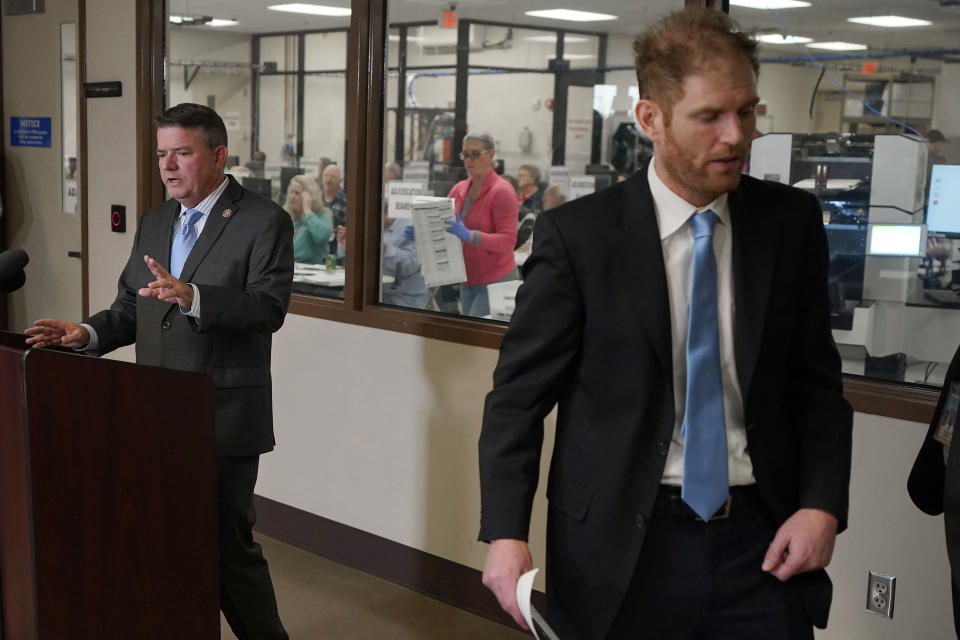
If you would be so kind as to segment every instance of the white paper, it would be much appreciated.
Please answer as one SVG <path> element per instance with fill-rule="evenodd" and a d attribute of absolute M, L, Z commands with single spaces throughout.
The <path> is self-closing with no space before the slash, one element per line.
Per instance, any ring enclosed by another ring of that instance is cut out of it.
<path fill-rule="evenodd" d="M 581 176 L 570 176 L 570 188 L 568 196 L 568 200 L 573 200 L 578 198 L 595 192 L 596 188 L 596 180 L 594 176 L 587 175 Z"/>
<path fill-rule="evenodd" d="M 558 185 L 564 194 L 569 194 L 570 186 L 570 171 L 567 167 L 561 166 L 551 166 L 549 172 L 548 185 Z"/>
<path fill-rule="evenodd" d="M 490 314 L 493 319 L 505 321 L 510 321 L 515 308 L 515 302 L 516 292 L 522 283 L 521 279 L 503 282 L 491 283 L 487 285 L 489 301 Z"/>
<path fill-rule="evenodd" d="M 415 242 L 422 273 L 427 287 L 432 287 L 463 282 L 467 279 L 463 260 L 462 243 L 458 237 L 446 231 L 448 227 L 443 221 L 456 219 L 453 199 L 427 196 L 415 196 L 411 209 L 411 215 L 415 229 Z"/>
<path fill-rule="evenodd" d="M 534 569 L 520 576 L 517 583 L 516 591 L 518 606 L 525 621 L 533 636 L 539 640 L 560 640 L 556 634 L 543 617 L 531 604 L 531 597 L 534 579 L 540 569 Z"/>
<path fill-rule="evenodd" d="M 420 182 L 408 181 L 389 181 L 386 186 L 386 200 L 388 204 L 388 216 L 392 218 L 410 218 L 411 207 L 415 196 L 423 195 L 424 190 L 423 186 Z"/>

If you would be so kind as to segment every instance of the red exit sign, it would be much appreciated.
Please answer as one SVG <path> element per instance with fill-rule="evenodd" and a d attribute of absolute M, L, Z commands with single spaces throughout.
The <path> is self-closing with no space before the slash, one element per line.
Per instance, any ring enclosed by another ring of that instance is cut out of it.
<path fill-rule="evenodd" d="M 443 11 L 439 22 L 439 26 L 443 28 L 457 28 L 457 15 L 455 11 L 451 10 L 449 11 Z"/>

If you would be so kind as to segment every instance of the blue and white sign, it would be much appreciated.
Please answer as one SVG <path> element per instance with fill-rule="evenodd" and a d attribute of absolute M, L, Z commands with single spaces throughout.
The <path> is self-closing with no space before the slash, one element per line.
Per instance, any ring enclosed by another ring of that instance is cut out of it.
<path fill-rule="evenodd" d="M 38 147 L 51 147 L 51 117 L 10 117 L 10 136 L 11 146 Z"/>

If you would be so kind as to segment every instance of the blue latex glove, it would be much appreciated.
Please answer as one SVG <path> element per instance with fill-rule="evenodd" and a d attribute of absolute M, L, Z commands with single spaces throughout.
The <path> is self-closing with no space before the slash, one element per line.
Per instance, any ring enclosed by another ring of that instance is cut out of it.
<path fill-rule="evenodd" d="M 405 241 L 410 242 L 414 241 L 415 228 L 413 224 L 407 225 L 404 229 L 403 236 Z"/>
<path fill-rule="evenodd" d="M 464 226 L 458 214 L 455 221 L 450 221 L 448 220 L 444 221 L 447 226 L 446 231 L 456 236 L 464 242 L 469 243 L 471 242 L 472 232 Z"/>

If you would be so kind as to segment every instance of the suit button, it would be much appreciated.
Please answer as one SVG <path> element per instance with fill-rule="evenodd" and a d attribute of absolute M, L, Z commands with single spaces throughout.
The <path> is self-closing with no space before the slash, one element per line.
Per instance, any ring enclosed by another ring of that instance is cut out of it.
<path fill-rule="evenodd" d="M 165 321 L 162 325 L 162 329 L 166 330 L 170 329 L 171 324 L 170 323 L 169 321 Z"/>
<path fill-rule="evenodd" d="M 657 449 L 658 455 L 664 456 L 668 454 L 669 448 L 669 442 L 665 440 L 658 442 Z"/>
<path fill-rule="evenodd" d="M 644 514 L 638 514 L 635 519 L 635 526 L 639 529 L 644 529 L 646 522 Z"/>

